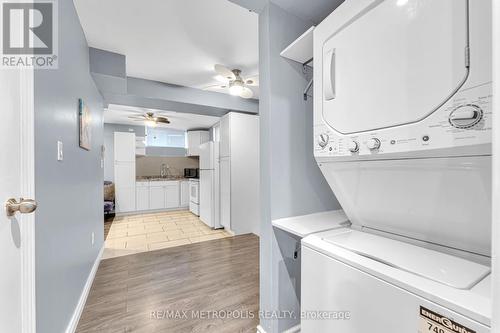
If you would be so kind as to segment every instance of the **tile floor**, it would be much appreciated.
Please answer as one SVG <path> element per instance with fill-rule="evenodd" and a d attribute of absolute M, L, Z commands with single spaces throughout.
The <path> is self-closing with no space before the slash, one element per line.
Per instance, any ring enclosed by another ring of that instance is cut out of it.
<path fill-rule="evenodd" d="M 175 211 L 141 214 L 116 217 L 110 222 L 105 222 L 105 247 L 102 259 L 112 258 L 126 255 L 195 243 L 233 236 L 224 230 L 214 230 L 206 226 L 197 216 L 186 210 Z"/>

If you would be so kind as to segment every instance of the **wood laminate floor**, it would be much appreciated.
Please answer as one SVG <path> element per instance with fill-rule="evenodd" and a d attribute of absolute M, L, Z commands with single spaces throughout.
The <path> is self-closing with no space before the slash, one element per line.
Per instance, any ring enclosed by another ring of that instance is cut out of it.
<path fill-rule="evenodd" d="M 255 332 L 258 324 L 259 294 L 259 244 L 258 237 L 254 235 L 243 235 L 180 246 L 103 260 L 99 267 L 77 329 L 77 333 L 98 332 L 122 333 L 163 332 L 181 333 L 186 332 Z"/>

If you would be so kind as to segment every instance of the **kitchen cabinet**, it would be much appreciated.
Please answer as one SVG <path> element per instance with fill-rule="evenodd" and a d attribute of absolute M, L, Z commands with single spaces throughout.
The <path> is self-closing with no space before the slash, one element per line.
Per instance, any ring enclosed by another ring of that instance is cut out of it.
<path fill-rule="evenodd" d="M 220 158 L 219 162 L 220 192 L 220 215 L 222 225 L 237 234 L 253 233 L 259 235 L 259 229 L 260 211 L 259 204 L 259 116 L 230 112 L 222 117 L 220 123 Z"/>
<path fill-rule="evenodd" d="M 148 210 L 150 201 L 149 198 L 149 182 L 137 182 L 136 189 L 136 210 L 139 211 Z"/>
<path fill-rule="evenodd" d="M 136 154 L 135 156 L 136 142 L 136 138 L 135 133 L 121 132 L 114 132 L 114 160 L 122 162 L 135 162 Z"/>
<path fill-rule="evenodd" d="M 153 210 L 158 209 L 162 209 L 166 208 L 165 197 L 165 191 L 164 186 L 156 184 L 151 184 L 149 190 L 149 209 Z"/>
<path fill-rule="evenodd" d="M 179 180 L 165 181 L 161 180 L 159 181 L 137 181 L 136 186 L 136 196 L 137 210 L 150 210 L 173 209 L 181 207 L 189 207 L 189 185 L 188 181 L 177 181 Z M 181 199 L 182 194 L 188 198 Z"/>
<path fill-rule="evenodd" d="M 231 127 L 230 129 L 231 116 L 228 114 L 223 117 L 222 117 L 220 121 L 219 132 L 219 141 L 220 139 L 219 151 L 220 157 L 226 157 L 230 156 L 230 145 Z M 242 134 L 244 133 L 246 132 L 242 132 Z"/>
<path fill-rule="evenodd" d="M 136 139 L 134 133 L 116 132 L 114 134 L 114 168 L 115 186 L 116 208 L 116 213 L 128 212 L 136 211 L 136 180 L 135 151 Z"/>
<path fill-rule="evenodd" d="M 179 181 L 174 181 L 172 182 L 168 182 L 165 186 L 165 204 L 166 208 L 176 208 L 180 206 L 180 194 Z"/>
<path fill-rule="evenodd" d="M 230 157 L 222 157 L 219 164 L 220 180 L 220 222 L 223 227 L 227 230 L 231 230 L 231 178 Z"/>
<path fill-rule="evenodd" d="M 189 181 L 181 181 L 180 184 L 180 206 L 183 207 L 188 207 L 189 205 L 190 198 L 189 189 Z"/>
<path fill-rule="evenodd" d="M 146 154 L 146 139 L 147 138 L 143 137 L 136 136 L 136 147 L 135 154 L 138 156 L 145 156 Z"/>
<path fill-rule="evenodd" d="M 188 131 L 187 134 L 187 145 L 188 143 L 187 154 L 189 156 L 198 156 L 200 155 L 200 151 L 199 146 L 204 143 L 210 141 L 210 136 L 209 131 Z"/>

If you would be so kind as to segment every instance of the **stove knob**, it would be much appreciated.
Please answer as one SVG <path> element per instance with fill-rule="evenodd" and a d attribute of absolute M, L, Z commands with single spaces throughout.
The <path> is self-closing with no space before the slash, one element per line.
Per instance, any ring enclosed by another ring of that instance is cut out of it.
<path fill-rule="evenodd" d="M 380 147 L 381 143 L 379 139 L 375 138 L 370 138 L 366 143 L 367 148 L 371 150 L 378 150 Z"/>
<path fill-rule="evenodd" d="M 452 126 L 456 128 L 469 128 L 475 125 L 480 122 L 483 117 L 483 113 L 480 107 L 476 105 L 464 105 L 458 107 L 451 112 L 449 116 L 449 121 Z"/>
<path fill-rule="evenodd" d="M 354 141 L 351 141 L 348 146 L 349 151 L 353 153 L 355 153 L 359 151 L 359 146 L 358 142 Z"/>
<path fill-rule="evenodd" d="M 323 133 L 324 134 L 320 134 L 318 138 L 318 144 L 323 150 L 326 147 L 329 141 L 329 136 L 327 134 Z"/>

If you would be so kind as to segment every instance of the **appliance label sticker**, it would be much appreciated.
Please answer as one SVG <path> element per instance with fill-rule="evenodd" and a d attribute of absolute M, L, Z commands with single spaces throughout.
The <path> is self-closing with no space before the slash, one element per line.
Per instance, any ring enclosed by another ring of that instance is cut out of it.
<path fill-rule="evenodd" d="M 419 333 L 475 333 L 477 332 L 460 324 L 450 319 L 424 307 L 420 306 L 420 310 Z"/>

